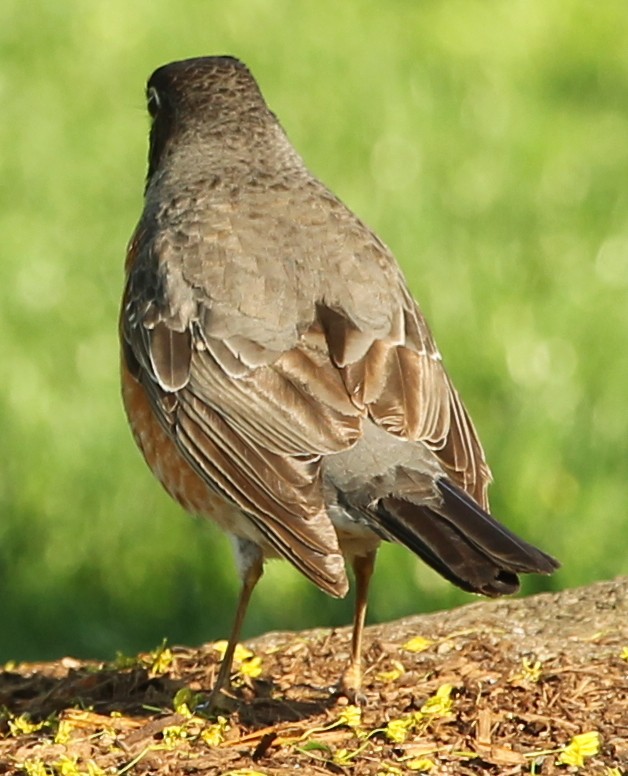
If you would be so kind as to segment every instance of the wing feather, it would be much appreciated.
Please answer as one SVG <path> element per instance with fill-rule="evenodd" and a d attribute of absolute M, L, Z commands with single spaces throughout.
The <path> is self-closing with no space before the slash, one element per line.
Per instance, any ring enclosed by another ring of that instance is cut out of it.
<path fill-rule="evenodd" d="M 347 361 L 348 348 L 341 348 L 342 358 L 336 358 L 348 393 L 358 406 L 366 406 L 370 418 L 378 425 L 395 436 L 425 445 L 439 460 L 445 472 L 484 508 L 488 509 L 487 490 L 491 477 L 480 442 L 472 422 L 448 376 L 426 321 L 401 280 L 399 302 L 401 315 L 394 318 L 403 322 L 401 333 L 393 326 L 388 337 L 375 339 L 362 358 L 354 362 Z M 333 342 L 325 327 L 330 354 L 351 336 L 355 327 L 352 322 L 336 313 L 333 319 L 335 328 Z M 346 327 L 348 334 L 337 332 L 342 326 Z"/>
<path fill-rule="evenodd" d="M 394 436 L 426 446 L 447 475 L 486 508 L 486 490 L 490 476 L 477 435 L 445 371 L 429 330 L 388 250 L 354 217 L 342 211 L 355 242 L 355 255 L 347 255 L 344 239 L 333 242 L 341 254 L 334 279 L 326 269 L 334 264 L 329 252 L 324 261 L 310 253 L 313 264 L 302 277 L 290 272 L 276 274 L 276 283 L 296 283 L 286 289 L 278 310 L 269 309 L 238 286 L 222 288 L 220 298 L 212 302 L 212 286 L 201 272 L 203 264 L 193 245 L 178 248 L 161 239 L 148 244 L 145 230 L 140 227 L 130 250 L 138 252 L 137 261 L 129 263 L 121 326 L 127 364 L 144 386 L 160 422 L 185 457 L 204 480 L 242 510 L 268 542 L 323 589 L 341 596 L 348 586 L 336 535 L 325 509 L 320 461 L 349 449 L 362 437 L 365 417 Z M 236 283 L 239 257 L 222 255 L 208 277 L 223 276 Z M 264 256 L 266 235 L 256 234 L 250 242 Z M 243 282 L 256 271 L 250 259 Z M 329 233 L 321 223 L 320 245 Z M 313 233 L 310 251 L 318 244 Z"/>

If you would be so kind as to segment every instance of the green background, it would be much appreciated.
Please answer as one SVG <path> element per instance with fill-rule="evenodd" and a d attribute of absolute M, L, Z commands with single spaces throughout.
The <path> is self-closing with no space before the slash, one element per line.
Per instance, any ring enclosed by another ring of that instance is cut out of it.
<path fill-rule="evenodd" d="M 184 515 L 152 479 L 131 439 L 119 401 L 116 321 L 125 245 L 141 210 L 148 124 L 142 91 L 150 71 L 166 61 L 195 55 L 233 53 L 246 61 L 307 164 L 381 235 L 396 253 L 434 330 L 448 367 L 481 433 L 495 477 L 491 500 L 495 514 L 564 561 L 555 578 L 527 580 L 526 592 L 577 585 L 627 572 L 628 368 L 628 3 L 618 0 L 549 3 L 545 0 L 369 1 L 232 0 L 228 3 L 110 0 L 106 2 L 3 0 L 0 17 L 0 660 L 46 658 L 69 654 L 95 657 L 153 647 L 163 638 L 191 645 L 226 635 L 238 587 L 227 541 L 216 529 Z M 254 598 L 245 632 L 348 623 L 351 601 L 332 601 L 303 581 L 287 564 L 272 563 Z M 371 620 L 384 620 L 469 600 L 400 548 L 385 547 L 372 588 Z"/>

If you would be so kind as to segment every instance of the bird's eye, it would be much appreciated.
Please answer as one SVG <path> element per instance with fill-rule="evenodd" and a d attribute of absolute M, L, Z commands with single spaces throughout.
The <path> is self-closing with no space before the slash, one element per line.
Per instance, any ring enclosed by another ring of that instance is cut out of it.
<path fill-rule="evenodd" d="M 147 94 L 147 105 L 148 111 L 151 117 L 155 118 L 161 107 L 161 101 L 159 95 L 157 91 L 154 87 L 149 87 Z"/>

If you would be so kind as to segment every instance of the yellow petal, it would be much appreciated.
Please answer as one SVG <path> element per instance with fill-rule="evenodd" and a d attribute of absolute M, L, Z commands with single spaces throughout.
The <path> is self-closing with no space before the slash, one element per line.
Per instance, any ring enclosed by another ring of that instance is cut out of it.
<path fill-rule="evenodd" d="M 383 671 L 377 674 L 376 675 L 376 680 L 384 682 L 393 682 L 400 678 L 405 672 L 405 668 L 403 664 L 399 661 L 392 661 L 393 668 L 387 671 Z"/>
<path fill-rule="evenodd" d="M 31 760 L 29 759 L 19 764 L 21 768 L 27 776 L 48 776 L 48 772 L 44 763 L 40 760 Z"/>
<path fill-rule="evenodd" d="M 161 647 L 151 653 L 151 658 L 150 671 L 154 674 L 163 674 L 168 672 L 172 665 L 174 657 L 170 648 L 166 647 Z"/>
<path fill-rule="evenodd" d="M 452 707 L 451 693 L 453 689 L 453 685 L 447 683 L 440 686 L 435 695 L 427 699 L 421 708 L 420 712 L 422 715 L 437 716 L 446 716 L 451 713 Z"/>
<path fill-rule="evenodd" d="M 229 726 L 225 717 L 219 716 L 216 723 L 208 726 L 202 730 L 200 736 L 206 745 L 213 747 L 213 746 L 217 746 L 224 741 L 226 731 L 228 730 Z"/>
<path fill-rule="evenodd" d="M 254 653 L 243 645 L 238 643 L 235 648 L 234 655 L 234 660 L 238 663 L 253 657 Z M 227 649 L 228 644 L 227 640 L 219 640 L 211 644 L 212 648 L 218 652 L 221 660 L 223 659 Z"/>
<path fill-rule="evenodd" d="M 257 771 L 245 768 L 241 769 L 231 770 L 223 773 L 219 776 L 267 776 L 267 774 Z"/>
<path fill-rule="evenodd" d="M 37 723 L 32 722 L 27 714 L 24 714 L 12 717 L 8 721 L 9 730 L 12 736 L 16 737 L 20 735 L 27 735 L 39 730 L 47 724 L 45 721 Z"/>
<path fill-rule="evenodd" d="M 407 651 L 417 653 L 425 650 L 431 646 L 434 642 L 433 641 L 420 636 L 417 636 L 412 638 L 403 644 L 401 648 Z"/>
<path fill-rule="evenodd" d="M 413 723 L 413 719 L 408 717 L 406 718 L 402 718 L 390 720 L 385 727 L 384 732 L 387 738 L 395 743 L 403 743 L 407 739 L 409 730 Z"/>
<path fill-rule="evenodd" d="M 353 728 L 358 727 L 361 723 L 361 710 L 358 706 L 352 705 L 348 705 L 341 713 L 338 719 L 338 723 Z"/>
<path fill-rule="evenodd" d="M 583 767 L 585 758 L 593 756 L 599 752 L 600 744 L 599 733 L 596 731 L 591 731 L 574 736 L 570 742 L 561 753 L 558 759 L 558 763 L 579 767 Z"/>
<path fill-rule="evenodd" d="M 251 656 L 243 660 L 238 670 L 240 674 L 248 676 L 252 678 L 256 678 L 262 674 L 262 658 L 258 656 L 252 656 L 254 653 L 250 653 Z"/>
<path fill-rule="evenodd" d="M 401 768 L 391 764 L 383 764 L 383 770 L 377 771 L 377 776 L 403 776 L 403 772 Z"/>
<path fill-rule="evenodd" d="M 536 683 L 540 679 L 542 671 L 542 665 L 540 661 L 531 662 L 528 658 L 523 658 L 522 663 L 523 670 L 522 673 L 522 678 L 528 681 Z"/>
<path fill-rule="evenodd" d="M 426 772 L 430 771 L 435 765 L 434 761 L 426 758 L 418 758 L 405 762 L 404 764 L 407 769 L 411 771 Z"/>

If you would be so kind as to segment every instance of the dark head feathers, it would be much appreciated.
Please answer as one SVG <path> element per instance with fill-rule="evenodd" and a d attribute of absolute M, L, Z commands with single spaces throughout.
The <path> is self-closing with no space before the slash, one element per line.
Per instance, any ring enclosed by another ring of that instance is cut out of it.
<path fill-rule="evenodd" d="M 242 112 L 254 106 L 264 106 L 265 104 L 257 83 L 246 66 L 236 58 L 228 56 L 213 56 L 196 58 L 170 63 L 159 68 L 152 74 L 147 83 L 147 95 L 149 111 L 154 119 L 163 110 L 173 110 L 178 112 L 199 111 L 205 116 L 212 115 L 216 117 L 222 112 L 227 111 L 231 114 Z"/>
<path fill-rule="evenodd" d="M 268 109 L 258 86 L 250 71 L 241 61 L 231 56 L 207 56 L 172 62 L 156 69 L 148 80 L 146 89 L 147 105 L 152 121 L 150 140 L 148 180 L 153 175 L 170 140 L 189 131 L 196 135 L 200 132 L 236 133 L 276 119 Z"/>

